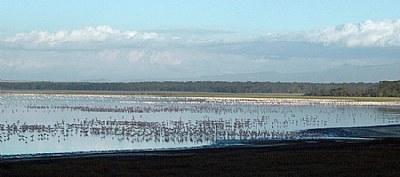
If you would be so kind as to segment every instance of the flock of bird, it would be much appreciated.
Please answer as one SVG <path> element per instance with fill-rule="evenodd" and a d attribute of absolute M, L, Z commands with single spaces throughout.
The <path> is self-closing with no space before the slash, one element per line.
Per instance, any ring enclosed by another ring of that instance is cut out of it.
<path fill-rule="evenodd" d="M 275 127 L 284 129 L 291 124 L 313 124 L 320 123 L 326 126 L 326 122 L 322 122 L 312 117 L 303 119 L 299 121 L 290 118 L 283 121 L 276 119 L 272 119 L 268 116 L 261 116 L 254 119 L 225 119 L 211 120 L 208 116 L 204 116 L 202 120 L 189 121 L 177 120 L 172 120 L 159 122 L 155 121 L 138 121 L 133 117 L 129 120 L 119 120 L 111 118 L 107 120 L 93 119 L 75 119 L 71 122 L 61 121 L 50 125 L 40 124 L 29 124 L 18 121 L 13 123 L 0 124 L 0 142 L 10 141 L 10 137 L 16 137 L 20 141 L 27 143 L 35 141 L 43 141 L 56 138 L 58 142 L 68 140 L 69 137 L 78 136 L 85 137 L 89 136 L 93 137 L 97 137 L 101 139 L 110 138 L 121 141 L 140 142 L 174 142 L 178 143 L 191 142 L 200 143 L 204 141 L 266 139 L 293 139 L 302 137 L 319 136 L 317 135 L 308 135 L 295 131 L 275 130 L 271 130 Z"/>
<path fill-rule="evenodd" d="M 120 141 L 126 141 L 134 143 L 140 142 L 179 143 L 194 142 L 192 143 L 213 142 L 223 140 L 283 139 L 294 139 L 318 137 L 323 135 L 316 133 L 307 133 L 290 129 L 289 127 L 301 127 L 305 129 L 316 127 L 327 127 L 330 122 L 320 115 L 326 115 L 335 119 L 336 123 L 342 119 L 351 119 L 355 122 L 361 113 L 349 113 L 344 116 L 329 109 L 320 108 L 316 114 L 298 114 L 286 106 L 314 106 L 318 105 L 341 106 L 376 106 L 381 103 L 372 104 L 346 101 L 280 99 L 267 99 L 263 100 L 249 99 L 220 99 L 210 98 L 198 101 L 194 99 L 173 102 L 173 104 L 160 104 L 160 102 L 149 102 L 135 106 L 111 106 L 87 104 L 34 104 L 30 103 L 24 106 L 23 110 L 19 109 L 9 109 L 0 104 L 0 114 L 12 114 L 23 111 L 25 113 L 34 112 L 40 110 L 48 114 L 59 111 L 108 113 L 108 118 L 84 118 L 72 117 L 68 119 L 54 121 L 54 123 L 28 123 L 22 120 L 6 121 L 0 121 L 0 143 L 17 139 L 21 142 L 27 143 L 38 141 L 47 141 L 54 140 L 59 142 L 67 141 L 72 137 L 88 137 L 101 139 L 110 139 Z M 177 113 L 170 120 L 156 121 L 143 120 L 142 114 Z M 201 114 L 201 119 L 182 118 L 180 113 L 191 113 L 188 115 Z M 130 117 L 124 118 L 113 116 L 113 113 L 122 113 Z M 388 120 L 398 124 L 400 117 L 394 117 Z M 368 113 L 368 116 L 376 116 Z M 247 116 L 239 117 L 246 114 Z M 396 107 L 397 105 L 389 105 Z"/>

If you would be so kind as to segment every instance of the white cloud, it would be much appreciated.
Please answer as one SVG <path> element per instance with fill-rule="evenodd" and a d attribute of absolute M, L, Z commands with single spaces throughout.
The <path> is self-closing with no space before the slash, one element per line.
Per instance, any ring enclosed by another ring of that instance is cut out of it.
<path fill-rule="evenodd" d="M 178 34 L 179 30 L 174 33 L 169 33 L 161 30 L 160 33 L 148 31 L 149 32 L 141 32 L 133 30 L 119 30 L 106 25 L 102 26 L 94 27 L 87 27 L 83 29 L 69 30 L 60 30 L 55 32 L 43 31 L 34 31 L 26 33 L 18 33 L 13 36 L 0 40 L 0 47 L 27 50 L 101 50 L 113 48 L 150 48 L 154 49 L 162 48 L 187 47 L 194 47 L 212 45 L 234 41 L 234 39 L 230 38 L 224 33 L 208 32 L 210 33 L 201 32 L 194 30 L 190 30 L 186 31 L 182 34 Z M 221 34 L 220 36 L 216 34 Z"/>
<path fill-rule="evenodd" d="M 150 63 L 159 64 L 174 65 L 178 65 L 182 63 L 183 62 L 170 52 L 166 51 L 162 51 L 160 52 L 152 52 L 149 57 L 149 59 Z"/>
<path fill-rule="evenodd" d="M 18 33 L 14 36 L 8 37 L 2 40 L 1 46 L 10 47 L 19 49 L 52 50 L 56 49 L 61 50 L 83 50 L 88 49 L 101 50 L 113 48 L 130 47 L 128 48 L 139 49 L 149 48 L 162 50 L 168 48 L 185 47 L 189 48 L 215 46 L 238 42 L 252 42 L 248 40 L 239 38 L 233 39 L 223 33 L 220 37 L 212 32 L 210 36 L 200 35 L 184 35 L 178 36 L 174 33 L 141 32 L 133 30 L 120 30 L 104 25 L 105 26 L 91 27 L 69 31 L 63 30 L 54 32 L 44 31 L 34 31 L 27 33 Z M 367 20 L 357 24 L 349 23 L 337 26 L 324 28 L 317 30 L 301 32 L 293 32 L 273 34 L 269 33 L 265 38 L 269 42 L 283 41 L 290 42 L 309 42 L 326 45 L 336 45 L 350 47 L 395 47 L 400 46 L 400 19 L 396 20 L 387 20 L 375 21 Z"/>
<path fill-rule="evenodd" d="M 144 51 L 134 50 L 135 51 L 131 51 L 127 54 L 127 58 L 130 63 L 136 63 L 142 59 L 143 59 L 143 58 L 145 54 L 145 52 Z"/>
<path fill-rule="evenodd" d="M 33 60 L 19 59 L 19 58 L 11 61 L 3 59 L 0 59 L 0 69 L 3 70 L 9 71 L 24 72 L 40 72 L 40 71 L 49 67 L 49 64 L 38 61 Z"/>
<path fill-rule="evenodd" d="M 66 43 L 79 43 L 77 44 L 85 43 L 108 42 L 117 42 L 122 43 L 132 41 L 139 41 L 157 39 L 159 34 L 151 32 L 124 31 L 118 30 L 113 28 L 109 26 L 99 26 L 95 28 L 93 27 L 89 27 L 82 29 L 69 31 L 61 30 L 56 32 L 40 31 L 33 31 L 29 33 L 17 33 L 15 36 L 6 38 L 4 41 L 13 44 L 19 44 L 23 46 L 31 48 L 34 47 L 56 47 Z"/>
<path fill-rule="evenodd" d="M 123 59 L 119 61 L 126 60 L 129 64 L 142 65 L 150 65 L 154 64 L 165 65 L 178 65 L 182 64 L 182 59 L 181 61 L 183 51 L 178 51 L 170 50 L 172 51 L 164 50 L 145 50 L 135 49 L 137 50 L 132 50 L 128 51 L 120 52 L 118 54 L 119 59 Z"/>
<path fill-rule="evenodd" d="M 107 50 L 103 50 L 97 53 L 97 57 L 102 61 L 107 62 L 111 62 L 117 60 L 120 56 L 120 51 L 118 50 L 113 50 L 105 49 Z"/>
<path fill-rule="evenodd" d="M 301 41 L 317 43 L 321 43 L 325 45 L 342 45 L 348 47 L 396 47 L 400 46 L 400 19 L 396 20 L 389 20 L 375 21 L 367 20 L 357 24 L 348 23 L 341 25 L 333 27 L 328 27 L 317 30 L 304 32 L 295 32 L 279 34 L 271 34 L 267 35 L 267 40 L 278 41 Z"/>
<path fill-rule="evenodd" d="M 180 31 L 167 31 L 143 32 L 132 30 L 120 30 L 107 26 L 89 27 L 82 29 L 66 31 L 62 30 L 54 32 L 44 31 L 35 31 L 27 33 L 19 33 L 8 38 L 0 39 L 0 73 L 12 78 L 27 80 L 33 77 L 29 74 L 36 72 L 42 75 L 35 76 L 37 80 L 75 80 L 93 78 L 106 78 L 117 81 L 136 79 L 166 78 L 183 77 L 187 78 L 204 75 L 215 75 L 227 73 L 245 73 L 271 71 L 284 72 L 299 72 L 325 69 L 345 63 L 357 63 L 361 64 L 376 63 L 391 63 L 398 62 L 400 54 L 398 48 L 400 44 L 400 20 L 384 20 L 382 21 L 367 21 L 357 24 L 346 24 L 334 27 L 329 27 L 313 31 L 270 34 L 265 38 L 246 38 L 233 35 L 229 36 L 225 33 L 206 33 L 199 35 L 188 30 L 179 36 Z"/>

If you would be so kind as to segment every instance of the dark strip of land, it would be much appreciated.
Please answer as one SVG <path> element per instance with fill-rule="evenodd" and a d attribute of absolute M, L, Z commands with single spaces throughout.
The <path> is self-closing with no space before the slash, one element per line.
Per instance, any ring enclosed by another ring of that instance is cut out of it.
<path fill-rule="evenodd" d="M 377 83 L 313 83 L 267 82 L 228 82 L 218 81 L 172 82 L 168 81 L 162 82 L 134 82 L 124 83 L 120 82 L 106 83 L 84 82 L 33 82 L 1 81 L 0 79 L 0 90 L 61 90 L 84 91 L 117 91 L 156 92 L 204 92 L 227 93 L 293 93 L 302 94 L 310 96 L 336 96 L 359 97 L 400 97 L 400 81 L 384 81 Z"/>
<path fill-rule="evenodd" d="M 349 140 L 287 141 L 273 142 L 280 144 L 284 143 L 287 145 L 273 146 L 269 143 L 260 143 L 250 146 L 241 146 L 222 148 L 194 149 L 190 150 L 168 151 L 145 153 L 123 153 L 116 155 L 103 155 L 66 158 L 46 158 L 22 161 L 9 161 L 3 159 L 0 165 L 0 176 L 66 176 L 70 177 L 77 176 L 308 176 L 347 176 L 362 177 L 375 176 L 400 176 L 400 140 L 391 138 L 371 141 Z"/>

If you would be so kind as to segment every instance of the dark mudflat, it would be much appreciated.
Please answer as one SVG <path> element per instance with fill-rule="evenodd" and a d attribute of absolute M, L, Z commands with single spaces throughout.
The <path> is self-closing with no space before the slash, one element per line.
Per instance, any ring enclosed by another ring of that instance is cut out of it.
<path fill-rule="evenodd" d="M 287 144 L 278 146 L 271 146 L 270 142 L 254 144 L 250 146 L 241 146 L 225 148 L 215 148 L 171 151 L 151 152 L 147 153 L 127 152 L 117 154 L 100 154 L 77 157 L 42 158 L 23 160 L 7 160 L 3 159 L 0 165 L 0 176 L 87 176 L 305 176 L 309 177 L 318 176 L 353 176 L 357 177 L 380 176 L 391 176 L 396 177 L 400 176 L 400 139 L 385 139 L 383 140 L 364 141 L 356 140 L 345 140 L 341 141 L 333 140 L 303 141 L 278 141 L 271 144 Z"/>

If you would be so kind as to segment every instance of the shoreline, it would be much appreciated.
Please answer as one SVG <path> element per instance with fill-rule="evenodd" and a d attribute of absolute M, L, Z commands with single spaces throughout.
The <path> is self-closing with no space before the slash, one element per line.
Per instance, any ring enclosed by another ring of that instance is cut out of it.
<path fill-rule="evenodd" d="M 297 148 L 298 145 L 302 146 L 310 142 L 314 142 L 311 144 L 342 143 L 357 143 L 372 142 L 386 140 L 395 140 L 400 142 L 400 124 L 396 124 L 392 125 L 363 126 L 359 127 L 346 127 L 324 128 L 302 130 L 298 132 L 311 133 L 317 133 L 323 135 L 320 137 L 306 137 L 298 139 L 272 139 L 250 140 L 226 140 L 220 141 L 215 144 L 192 147 L 182 148 L 149 149 L 136 149 L 114 150 L 90 151 L 63 152 L 49 153 L 17 154 L 12 154 L 0 155 L 1 162 L 26 161 L 33 161 L 49 159 L 62 159 L 79 158 L 124 156 L 124 155 L 135 156 L 179 156 L 186 152 L 196 153 L 198 151 L 218 150 L 256 148 L 260 147 L 265 148 L 283 148 L 286 146 L 293 148 Z"/>
<path fill-rule="evenodd" d="M 261 145 L 249 147 L 197 149 L 151 153 L 138 153 L 102 154 L 90 156 L 67 158 L 50 158 L 22 161 L 0 161 L 0 176 L 368 176 L 399 176 L 398 165 L 400 161 L 400 139 L 384 139 L 368 141 L 325 140 L 315 141 L 296 141 L 278 146 L 265 146 Z"/>
<path fill-rule="evenodd" d="M 231 103 L 239 102 L 244 104 L 269 105 L 273 106 L 278 105 L 301 106 L 326 105 L 341 106 L 389 106 L 400 107 L 400 98 L 386 97 L 314 97 L 299 95 L 294 95 L 264 94 L 261 98 L 259 94 L 257 97 L 251 97 L 256 94 L 239 94 L 217 93 L 201 93 L 198 95 L 192 95 L 200 93 L 185 92 L 118 92 L 114 91 L 106 92 L 99 91 L 81 92 L 70 91 L 66 92 L 62 91 L 56 91 L 46 92 L 39 91 L 35 92 L 27 91 L 0 91 L 0 95 L 12 95 L 33 96 L 37 95 L 41 96 L 45 95 L 54 96 L 74 96 L 97 97 L 101 96 L 108 97 L 118 97 L 122 96 L 127 97 L 172 98 L 197 99 L 204 99 L 208 102 L 216 102 Z"/>
<path fill-rule="evenodd" d="M 221 151 L 233 149 L 267 148 L 276 149 L 285 148 L 285 146 L 295 148 L 299 145 L 310 144 L 337 143 L 358 143 L 370 141 L 375 141 L 382 140 L 379 138 L 345 138 L 337 137 L 339 138 L 327 139 L 312 139 L 286 140 L 242 140 L 244 141 L 236 140 L 229 142 L 227 141 L 220 144 L 201 146 L 197 147 L 179 148 L 157 149 L 149 149 L 115 150 L 93 151 L 62 152 L 56 153 L 45 153 L 23 154 L 19 154 L 1 155 L 0 159 L 2 163 L 25 161 L 35 161 L 48 160 L 85 158 L 104 157 L 133 156 L 181 156 L 197 154 L 198 152 L 209 151 Z"/>
<path fill-rule="evenodd" d="M 270 98 L 287 99 L 300 99 L 337 100 L 344 100 L 364 102 L 400 102 L 400 97 L 349 97 L 327 96 L 306 96 L 302 93 L 236 93 L 214 92 L 190 92 L 168 91 L 110 91 L 70 90 L 0 90 L 0 94 L 9 94 L 44 95 L 66 95 L 105 96 L 145 96 L 168 97 L 188 97 L 199 98 L 203 97 L 214 98 L 234 98 L 241 99 L 239 98 L 247 99 L 245 98 L 254 99 Z"/>

